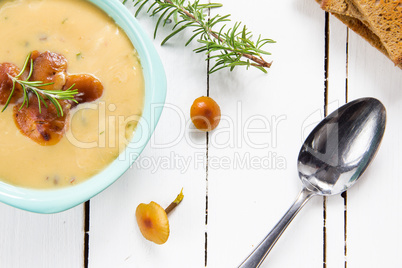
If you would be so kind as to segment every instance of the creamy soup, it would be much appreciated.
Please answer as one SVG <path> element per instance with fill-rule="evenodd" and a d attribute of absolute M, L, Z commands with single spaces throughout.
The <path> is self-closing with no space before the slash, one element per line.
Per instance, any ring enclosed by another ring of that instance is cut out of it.
<path fill-rule="evenodd" d="M 138 120 L 142 112 L 144 100 L 144 83 L 142 71 L 136 51 L 128 38 L 112 19 L 97 7 L 83 0 L 9 0 L 0 2 L 0 63 L 9 62 L 21 67 L 27 55 L 34 50 L 56 52 L 68 59 L 68 73 L 90 73 L 100 80 L 104 87 L 103 95 L 94 102 L 82 104 L 71 110 L 68 129 L 63 138 L 57 144 L 50 146 L 42 146 L 20 133 L 13 119 L 13 109 L 10 105 L 0 116 L 0 179 L 6 183 L 31 188 L 47 188 L 62 187 L 79 183 L 101 171 L 119 155 L 132 137 Z"/>

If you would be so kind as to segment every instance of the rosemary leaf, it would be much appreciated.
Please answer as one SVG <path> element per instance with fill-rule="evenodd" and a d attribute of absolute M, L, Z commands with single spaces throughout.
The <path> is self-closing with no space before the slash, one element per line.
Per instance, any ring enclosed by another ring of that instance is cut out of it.
<path fill-rule="evenodd" d="M 15 90 L 15 83 L 13 80 L 13 84 L 12 89 L 8 98 L 2 110 L 3 113 L 5 109 L 6 109 L 10 102 Z"/>

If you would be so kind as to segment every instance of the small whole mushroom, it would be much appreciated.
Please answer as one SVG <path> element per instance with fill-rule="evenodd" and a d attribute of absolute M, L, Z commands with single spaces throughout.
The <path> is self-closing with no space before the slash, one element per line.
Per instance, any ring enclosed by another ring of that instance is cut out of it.
<path fill-rule="evenodd" d="M 211 98 L 207 96 L 203 96 L 196 99 L 193 103 L 190 109 L 190 117 L 193 123 L 196 128 L 202 131 L 206 131 L 206 132 L 214 130 L 218 125 L 220 121 L 221 117 L 221 111 L 219 105 Z"/>
<path fill-rule="evenodd" d="M 169 239 L 170 230 L 168 218 L 168 214 L 181 202 L 184 196 L 183 193 L 183 188 L 180 193 L 172 203 L 164 210 L 160 205 L 153 201 L 148 204 L 141 203 L 137 206 L 136 213 L 136 217 L 137 223 L 142 234 L 146 239 L 153 242 L 157 244 L 163 244 Z"/>

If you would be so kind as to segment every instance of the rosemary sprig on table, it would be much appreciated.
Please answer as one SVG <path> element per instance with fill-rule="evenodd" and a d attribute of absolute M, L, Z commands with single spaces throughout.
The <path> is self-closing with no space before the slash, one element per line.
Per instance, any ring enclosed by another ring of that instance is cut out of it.
<path fill-rule="evenodd" d="M 221 7 L 222 5 L 218 3 L 201 4 L 196 0 L 192 3 L 185 0 L 151 0 L 152 3 L 146 12 L 152 16 L 159 15 L 154 32 L 154 38 L 160 25 L 165 26 L 168 22 L 173 21 L 174 25 L 171 33 L 162 42 L 162 46 L 171 38 L 185 29 L 189 28 L 193 29 L 193 34 L 186 43 L 186 46 L 196 38 L 201 45 L 200 47 L 193 50 L 197 53 L 203 52 L 207 54 L 209 59 L 215 60 L 215 63 L 209 72 L 211 73 L 227 67 L 232 71 L 237 66 L 255 67 L 266 73 L 271 64 L 263 59 L 261 55 L 272 55 L 266 51 L 262 47 L 268 43 L 275 43 L 270 39 L 263 39 L 259 37 L 256 42 L 252 41 L 252 33 L 247 30 L 246 26 L 241 27 L 241 22 L 236 22 L 232 28 L 225 29 L 226 25 L 221 26 L 219 32 L 213 29 L 218 23 L 230 22 L 230 15 L 217 15 L 208 19 L 207 11 L 211 8 Z M 137 6 L 136 17 L 150 0 L 133 0 L 135 8 Z M 123 0 L 124 3 L 128 0 Z"/>
<path fill-rule="evenodd" d="M 76 103 L 78 103 L 74 98 L 75 95 L 78 94 L 78 90 L 74 88 L 75 84 L 66 90 L 50 90 L 42 89 L 42 87 L 54 84 L 53 82 L 49 83 L 44 83 L 41 81 L 29 81 L 32 75 L 33 71 L 33 61 L 31 58 L 31 54 L 29 54 L 26 59 L 23 67 L 18 75 L 14 77 L 8 74 L 13 83 L 12 89 L 6 103 L 3 108 L 2 112 L 7 108 L 15 91 L 16 84 L 18 84 L 22 87 L 23 93 L 23 101 L 19 109 L 19 112 L 24 106 L 29 107 L 29 98 L 28 93 L 31 92 L 35 94 L 38 100 L 39 113 L 41 113 L 41 102 L 48 109 L 48 105 L 44 99 L 46 98 L 56 107 L 57 113 L 59 117 L 64 115 L 63 110 L 58 100 L 70 100 Z M 29 73 L 26 79 L 20 79 L 21 75 L 26 71 L 29 63 L 29 67 L 30 65 Z"/>

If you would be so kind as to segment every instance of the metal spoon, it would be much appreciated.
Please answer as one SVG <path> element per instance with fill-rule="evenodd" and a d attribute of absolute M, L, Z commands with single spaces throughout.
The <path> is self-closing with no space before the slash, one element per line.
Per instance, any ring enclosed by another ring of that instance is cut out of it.
<path fill-rule="evenodd" d="M 386 118 L 386 111 L 381 102 L 373 98 L 363 98 L 348 103 L 332 113 L 317 125 L 305 141 L 298 156 L 298 168 L 299 176 L 303 184 L 303 188 L 295 202 L 271 231 L 257 247 L 242 263 L 239 268 L 259 267 L 276 242 L 292 220 L 308 200 L 315 195 L 328 196 L 342 193 L 355 183 L 373 159 L 378 149 L 385 130 Z"/>

